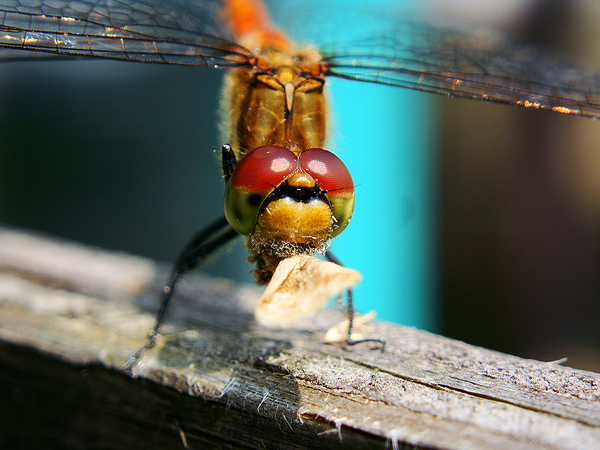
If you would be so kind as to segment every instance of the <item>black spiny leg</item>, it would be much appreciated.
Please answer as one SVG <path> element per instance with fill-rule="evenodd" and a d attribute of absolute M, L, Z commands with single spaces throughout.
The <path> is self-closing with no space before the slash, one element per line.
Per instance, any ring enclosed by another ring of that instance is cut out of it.
<path fill-rule="evenodd" d="M 352 334 L 354 322 L 354 316 L 355 312 L 353 302 L 353 298 L 352 289 L 348 289 L 347 292 L 347 311 L 348 329 L 346 337 L 346 345 L 351 346 L 358 344 L 366 343 L 371 342 L 379 343 L 381 346 L 381 351 L 384 351 L 386 342 L 384 338 L 373 338 L 356 340 L 352 339 Z M 333 263 L 343 266 L 340 262 L 330 251 L 326 251 L 324 256 L 328 260 Z"/>
<path fill-rule="evenodd" d="M 143 352 L 154 347 L 159 336 L 159 329 L 165 317 L 169 304 L 174 296 L 177 285 L 183 275 L 200 264 L 209 256 L 238 235 L 230 226 L 224 216 L 205 228 L 195 235 L 184 248 L 177 259 L 171 272 L 168 283 L 163 288 L 161 305 L 156 317 L 155 325 L 149 335 L 148 343 L 129 358 L 126 368 L 126 373 L 131 376 L 135 376 L 132 371 L 133 366 L 137 361 Z M 234 152 L 229 145 L 225 144 L 222 148 L 222 166 L 225 182 L 229 181 L 237 162 Z"/>
<path fill-rule="evenodd" d="M 168 282 L 163 288 L 161 305 L 156 317 L 155 325 L 149 335 L 149 339 L 147 344 L 136 352 L 127 362 L 126 371 L 128 375 L 135 376 L 132 371 L 133 366 L 137 361 L 143 352 L 154 347 L 160 335 L 159 330 L 164 319 L 169 305 L 175 294 L 177 285 L 182 276 L 203 262 L 207 257 L 215 252 L 221 247 L 240 235 L 231 228 L 226 219 L 222 217 L 205 228 L 195 235 L 186 246 L 178 258 L 171 272 Z"/>

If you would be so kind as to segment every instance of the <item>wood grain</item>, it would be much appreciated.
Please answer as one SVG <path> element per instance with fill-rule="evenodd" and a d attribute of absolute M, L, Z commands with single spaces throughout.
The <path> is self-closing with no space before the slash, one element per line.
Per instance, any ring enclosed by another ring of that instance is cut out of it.
<path fill-rule="evenodd" d="M 325 331 L 344 318 L 341 312 L 326 310 L 294 329 L 271 330 L 258 326 L 252 317 L 259 289 L 199 275 L 186 277 L 157 347 L 144 355 L 137 366 L 136 380 L 123 375 L 126 359 L 143 344 L 153 324 L 159 293 L 168 268 L 158 263 L 116 252 L 109 252 L 19 230 L 0 228 L 0 399 L 1 403 L 0 446 L 39 447 L 164 447 L 335 448 L 345 446 L 367 448 L 398 448 L 407 445 L 426 448 L 600 448 L 600 375 L 555 364 L 522 359 L 410 328 L 375 321 L 369 336 L 387 338 L 385 353 L 365 345 L 343 348 L 322 343 Z"/>

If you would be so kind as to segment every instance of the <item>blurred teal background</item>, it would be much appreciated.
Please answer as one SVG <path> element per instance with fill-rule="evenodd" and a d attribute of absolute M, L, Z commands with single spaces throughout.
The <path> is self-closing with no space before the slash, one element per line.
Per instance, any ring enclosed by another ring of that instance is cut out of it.
<path fill-rule="evenodd" d="M 361 270 L 366 277 L 356 294 L 361 310 L 377 309 L 380 317 L 429 329 L 480 345 L 528 357 L 551 360 L 569 356 L 571 366 L 600 370 L 600 127 L 597 121 L 464 100 L 450 99 L 350 82 L 332 82 L 335 124 L 332 146 L 350 168 L 357 186 L 357 210 L 351 225 L 331 247 L 345 264 Z M 219 70 L 96 61 L 11 62 L 0 65 L 0 222 L 36 229 L 91 244 L 171 261 L 195 231 L 222 214 L 222 185 L 217 153 L 222 143 L 218 133 L 218 97 L 222 74 Z M 531 2 L 532 9 L 496 25 L 521 39 L 532 40 L 568 55 L 575 61 L 596 70 L 600 67 L 599 7 L 591 2 Z M 205 270 L 252 283 L 241 239 L 224 254 L 212 259 Z M 457 2 L 427 1 L 452 9 Z M 446 9 L 440 9 L 445 20 L 456 21 Z M 366 160 L 353 161 L 353 157 L 368 155 Z M 319 17 L 311 10 L 303 10 L 308 16 Z M 385 137 L 379 126 L 393 134 Z M 380 273 L 385 281 L 372 281 Z"/>

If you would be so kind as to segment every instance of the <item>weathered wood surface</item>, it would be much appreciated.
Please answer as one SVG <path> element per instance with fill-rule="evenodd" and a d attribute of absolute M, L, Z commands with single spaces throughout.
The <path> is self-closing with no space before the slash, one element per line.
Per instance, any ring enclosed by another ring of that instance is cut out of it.
<path fill-rule="evenodd" d="M 407 327 L 375 322 L 370 335 L 388 339 L 384 354 L 365 345 L 347 349 L 321 343 L 324 331 L 342 318 L 339 312 L 324 311 L 297 330 L 275 331 L 255 325 L 252 313 L 258 290 L 200 276 L 187 277 L 165 327 L 160 346 L 145 355 L 137 368 L 139 376 L 135 381 L 122 374 L 126 359 L 142 345 L 152 325 L 165 268 L 150 261 L 10 229 L 0 229 L 0 447 L 31 446 L 167 448 L 186 444 L 191 447 L 306 448 L 353 447 L 376 448 L 410 446 L 444 448 L 600 448 L 600 375 L 549 363 L 527 360 L 476 347 Z"/>

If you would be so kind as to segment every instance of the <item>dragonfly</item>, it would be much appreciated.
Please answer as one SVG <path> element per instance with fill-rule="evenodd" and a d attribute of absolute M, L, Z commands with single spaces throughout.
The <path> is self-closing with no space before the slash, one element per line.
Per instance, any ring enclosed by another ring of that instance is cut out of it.
<path fill-rule="evenodd" d="M 247 236 L 251 260 L 257 264 L 256 275 L 258 284 L 268 283 L 281 260 L 295 254 L 323 253 L 330 261 L 337 261 L 328 249 L 329 242 L 343 231 L 352 217 L 354 185 L 351 176 L 340 159 L 325 149 L 328 123 L 326 97 L 322 94 L 330 77 L 387 85 L 457 97 L 502 103 L 593 118 L 600 118 L 600 78 L 558 64 L 527 51 L 503 50 L 502 46 L 470 35 L 398 19 L 394 14 L 381 19 L 388 26 L 370 35 L 321 43 L 318 47 L 295 47 L 285 34 L 272 25 L 265 6 L 258 0 L 87 1 L 69 2 L 0 0 L 0 59 L 20 58 L 27 53 L 108 59 L 148 63 L 203 66 L 226 70 L 225 119 L 229 123 L 222 148 L 222 166 L 226 183 L 225 216 L 199 232 L 181 252 L 164 291 L 161 307 L 147 349 L 153 345 L 181 277 L 239 234 Z M 351 345 L 353 309 L 350 295 L 347 310 L 350 324 L 346 341 Z M 289 222 L 301 223 L 289 228 Z"/>

